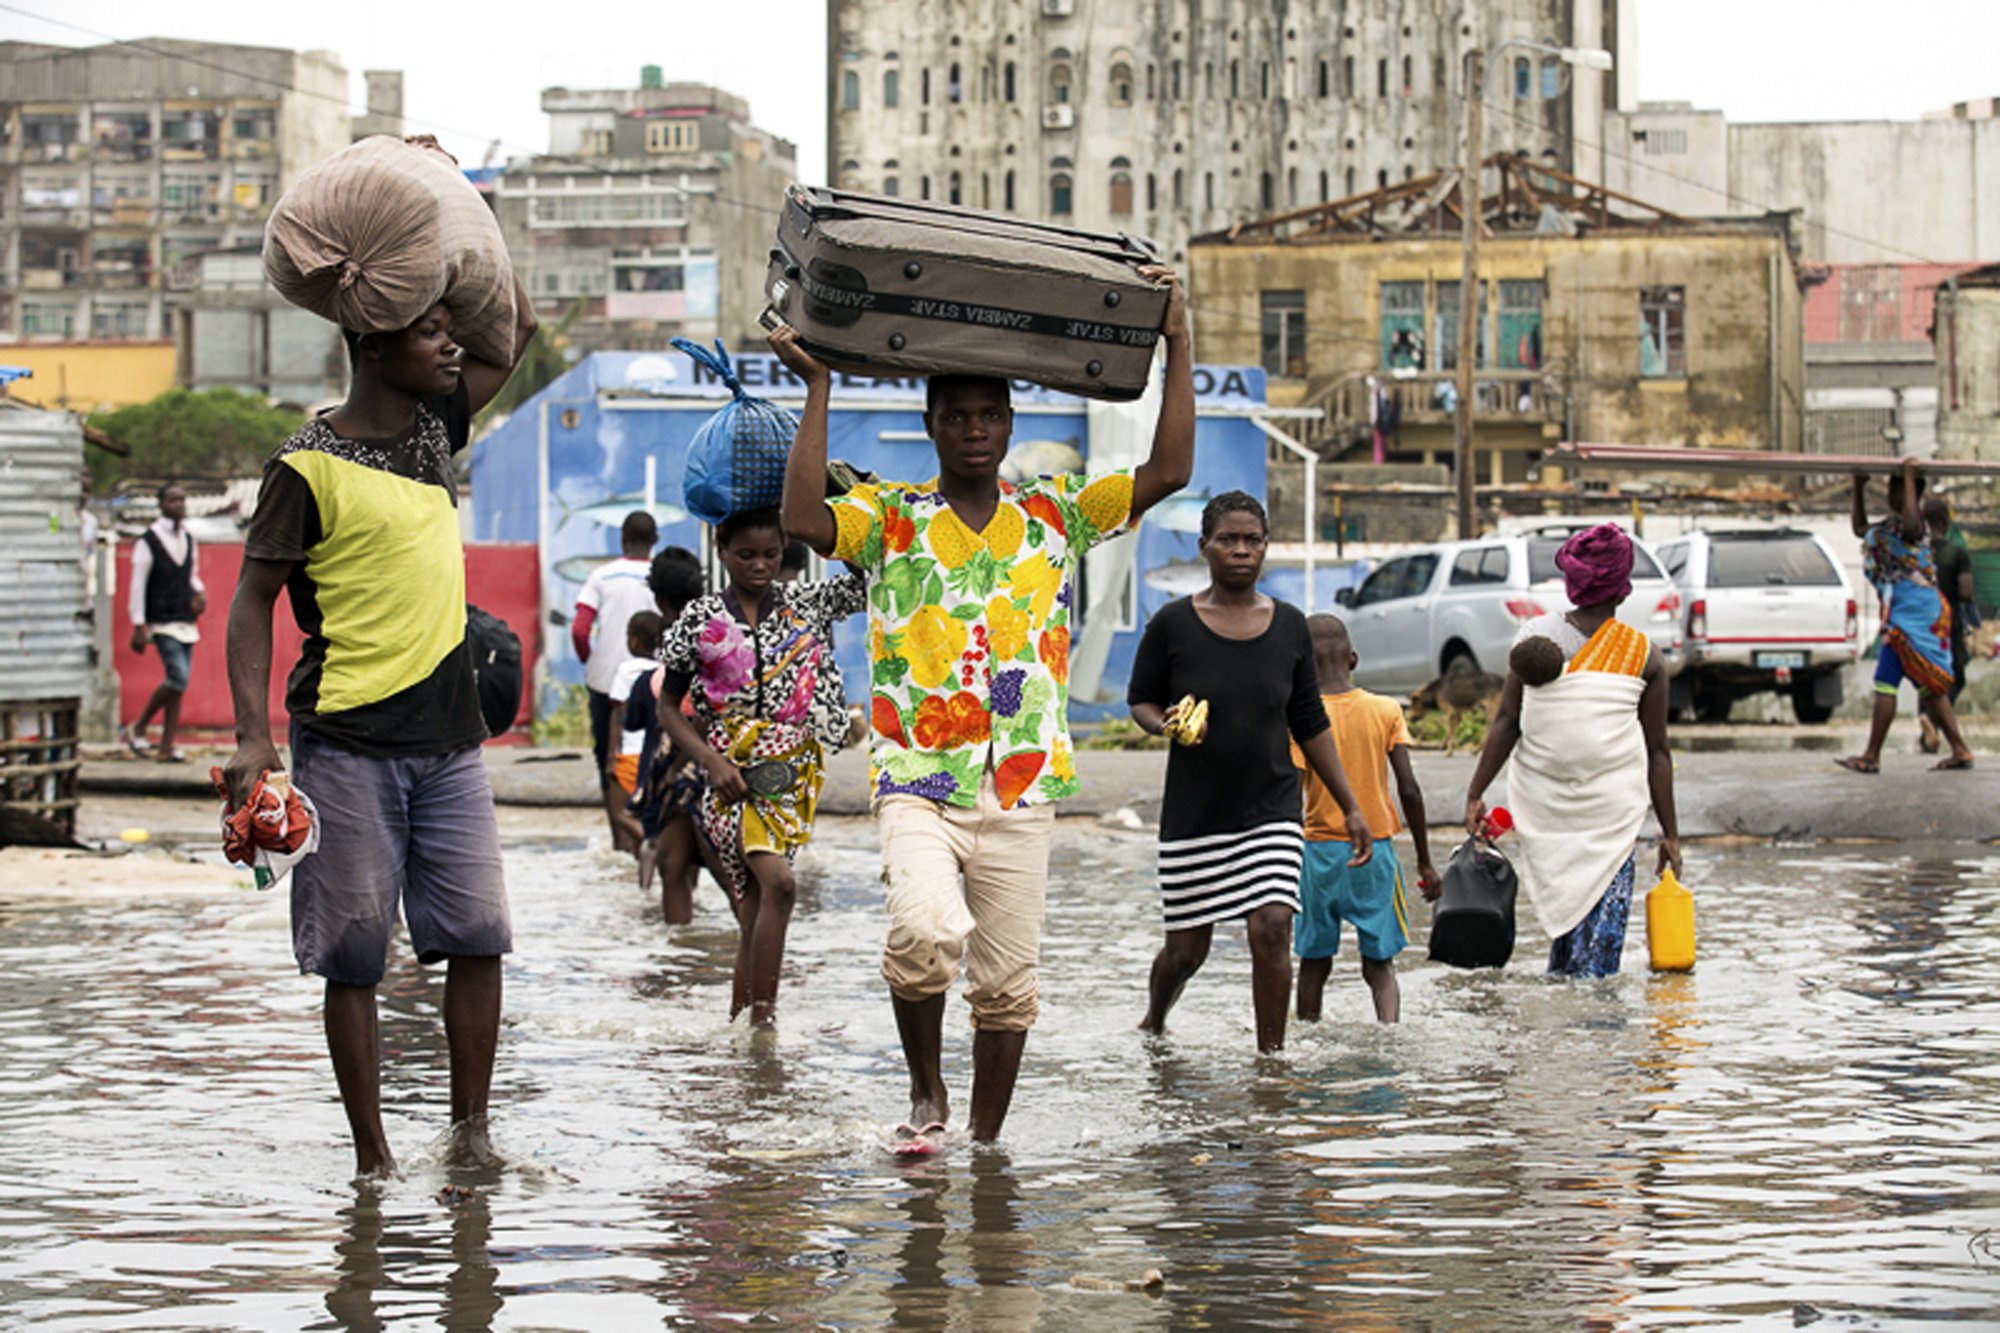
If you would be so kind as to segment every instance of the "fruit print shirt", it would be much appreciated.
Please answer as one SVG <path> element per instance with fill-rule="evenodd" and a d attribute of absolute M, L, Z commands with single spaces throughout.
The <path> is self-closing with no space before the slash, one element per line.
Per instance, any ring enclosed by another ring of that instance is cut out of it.
<path fill-rule="evenodd" d="M 930 482 L 864 484 L 828 502 L 838 526 L 833 555 L 869 574 L 872 748 L 871 781 L 876 797 L 905 792 L 959 807 L 973 807 L 990 754 L 998 797 L 1004 808 L 1053 802 L 1078 790 L 1067 724 L 1071 565 L 1092 545 L 1130 530 L 1133 474 L 1126 469 L 1091 478 L 1076 473 L 1041 477 L 1017 487 L 1002 482 L 998 506 L 984 531 L 972 532 Z"/>

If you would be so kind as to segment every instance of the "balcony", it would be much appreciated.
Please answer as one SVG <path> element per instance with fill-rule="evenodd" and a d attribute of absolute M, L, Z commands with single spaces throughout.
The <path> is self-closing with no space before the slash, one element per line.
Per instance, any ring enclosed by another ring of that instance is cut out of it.
<path fill-rule="evenodd" d="M 1073 127 L 1075 116 L 1074 108 L 1069 105 L 1053 105 L 1044 108 L 1042 122 L 1044 130 L 1066 130 Z"/>
<path fill-rule="evenodd" d="M 274 141 L 267 139 L 233 139 L 230 145 L 230 158 L 237 160 L 270 160 L 276 157 L 276 146 Z"/>
<path fill-rule="evenodd" d="M 21 161 L 32 164 L 41 163 L 57 163 L 82 160 L 84 156 L 83 145 L 77 141 L 41 140 L 22 144 Z"/>
<path fill-rule="evenodd" d="M 150 290 L 154 285 L 151 267 L 104 266 L 92 268 L 85 285 L 92 290 L 105 292 Z"/>
<path fill-rule="evenodd" d="M 20 284 L 23 291 L 34 292 L 72 290 L 82 287 L 82 273 L 73 269 L 24 268 L 20 276 Z"/>
<path fill-rule="evenodd" d="M 1455 419 L 1456 371 L 1377 371 L 1353 373 L 1305 399 L 1300 406 L 1323 408 L 1325 416 L 1306 431 L 1313 443 L 1339 446 L 1366 437 L 1372 419 L 1370 397 L 1378 388 L 1383 396 L 1375 412 L 1393 408 L 1401 426 L 1450 426 Z M 1481 370 L 1475 372 L 1473 384 L 1473 417 L 1476 425 L 1549 425 L 1563 423 L 1569 402 L 1559 379 L 1549 370 Z M 1371 375 L 1377 381 L 1373 387 L 1366 382 Z"/>

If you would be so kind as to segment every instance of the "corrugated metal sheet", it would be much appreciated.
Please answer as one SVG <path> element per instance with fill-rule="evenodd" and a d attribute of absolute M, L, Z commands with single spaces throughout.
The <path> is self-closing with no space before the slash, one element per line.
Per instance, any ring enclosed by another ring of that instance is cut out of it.
<path fill-rule="evenodd" d="M 0 702 L 78 699 L 86 693 L 91 672 L 91 648 L 77 504 L 84 461 L 81 424 L 67 414 L 20 408 L 0 408 Z"/>

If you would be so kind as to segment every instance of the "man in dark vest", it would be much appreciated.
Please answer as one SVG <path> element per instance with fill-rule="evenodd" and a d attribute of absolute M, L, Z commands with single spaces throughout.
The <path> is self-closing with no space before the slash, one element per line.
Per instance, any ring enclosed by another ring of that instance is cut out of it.
<path fill-rule="evenodd" d="M 206 608 L 205 588 L 199 574 L 196 543 L 185 527 L 187 499 L 182 487 L 170 482 L 158 491 L 159 516 L 135 544 L 130 567 L 130 618 L 133 624 L 132 651 L 143 655 L 149 642 L 157 648 L 165 674 L 126 739 L 135 753 L 148 750 L 144 732 L 156 712 L 163 716 L 158 756 L 164 762 L 185 762 L 185 756 L 174 746 L 182 699 L 190 683 L 192 651 L 200 636 L 195 622 Z"/>

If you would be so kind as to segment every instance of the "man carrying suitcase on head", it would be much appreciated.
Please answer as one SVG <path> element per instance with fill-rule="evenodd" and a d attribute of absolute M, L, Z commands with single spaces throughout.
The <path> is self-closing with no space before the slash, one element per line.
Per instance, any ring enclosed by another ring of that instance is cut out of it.
<path fill-rule="evenodd" d="M 806 408 L 788 463 L 783 511 L 786 530 L 823 554 L 865 571 L 870 583 L 871 776 L 891 921 L 883 962 L 911 1081 L 912 1110 L 899 1149 L 935 1151 L 948 1119 L 949 1101 L 940 1068 L 944 999 L 963 959 L 975 1033 L 971 1128 L 974 1140 L 994 1140 L 1007 1114 L 1027 1034 L 1037 1014 L 1037 967 L 1054 802 L 1078 790 L 1066 719 L 1071 567 L 1091 545 L 1130 530 L 1145 511 L 1182 488 L 1192 473 L 1195 422 L 1191 343 L 1183 293 L 1170 269 L 1148 268 L 1145 275 L 1172 287 L 1162 330 L 1167 346 L 1164 398 L 1149 458 L 1136 468 L 1090 478 L 1073 473 L 1009 486 L 998 477 L 1013 425 L 1007 380 L 962 374 L 931 377 L 924 422 L 938 455 L 934 480 L 863 484 L 834 500 L 824 498 L 830 373 L 784 326 L 770 337 L 776 353 L 807 386 Z"/>

